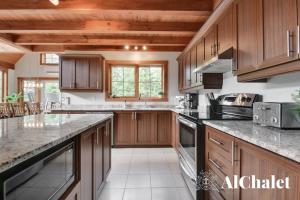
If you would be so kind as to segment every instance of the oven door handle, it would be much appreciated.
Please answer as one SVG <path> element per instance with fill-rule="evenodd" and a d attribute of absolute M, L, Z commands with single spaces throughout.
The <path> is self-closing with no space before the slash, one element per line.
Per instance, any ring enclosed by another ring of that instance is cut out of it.
<path fill-rule="evenodd" d="M 196 179 L 192 177 L 195 177 L 192 175 L 191 174 L 183 162 L 184 162 L 183 159 L 183 157 L 182 159 L 180 155 L 180 159 L 181 161 L 179 163 L 181 167 L 185 174 L 189 177 L 192 182 L 196 185 Z"/>
<path fill-rule="evenodd" d="M 187 126 L 194 129 L 197 129 L 197 125 L 194 123 L 187 120 L 182 117 L 178 117 L 178 121 L 181 123 L 182 123 Z"/>

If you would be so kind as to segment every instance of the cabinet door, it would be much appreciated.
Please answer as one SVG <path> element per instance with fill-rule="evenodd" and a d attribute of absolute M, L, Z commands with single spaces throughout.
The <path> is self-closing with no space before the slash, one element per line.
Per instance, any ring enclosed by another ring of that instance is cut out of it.
<path fill-rule="evenodd" d="M 173 148 L 177 149 L 178 145 L 179 137 L 179 131 L 178 133 L 179 127 L 177 121 L 177 113 L 173 112 L 172 113 L 172 144 Z"/>
<path fill-rule="evenodd" d="M 111 133 L 111 125 L 112 125 L 111 121 L 107 121 L 109 122 L 106 122 L 106 128 L 103 137 L 103 170 L 104 178 L 107 177 L 108 174 L 111 168 Z"/>
<path fill-rule="evenodd" d="M 94 193 L 93 186 L 93 145 L 94 147 L 93 137 L 95 133 L 94 129 L 82 134 L 81 135 L 81 152 L 80 150 L 81 158 L 81 165 L 80 169 L 81 173 L 80 172 L 81 186 L 81 190 L 80 191 L 81 195 L 81 199 L 88 200 L 93 200 L 93 191 Z"/>
<path fill-rule="evenodd" d="M 204 45 L 205 47 L 204 40 L 205 39 L 201 39 L 198 45 L 197 46 L 197 67 L 199 67 L 204 63 L 205 59 L 205 52 Z M 201 85 L 202 83 L 202 73 L 197 73 L 196 78 L 197 76 L 197 85 Z"/>
<path fill-rule="evenodd" d="M 216 27 L 212 27 L 205 35 L 204 38 L 205 36 L 205 61 L 207 61 L 214 57 L 216 54 L 216 47 L 217 49 L 216 40 L 216 35 L 217 37 L 216 31 Z"/>
<path fill-rule="evenodd" d="M 158 144 L 165 145 L 171 145 L 171 112 L 158 112 L 157 115 L 157 140 Z"/>
<path fill-rule="evenodd" d="M 237 174 L 241 177 L 254 175 L 258 179 L 271 179 L 271 175 L 275 175 L 276 179 L 284 179 L 289 176 L 289 185 L 290 189 L 242 189 L 236 190 L 234 199 L 246 200 L 250 199 L 254 199 L 275 200 L 295 199 L 295 200 L 300 198 L 299 186 L 300 182 L 300 164 L 290 161 L 265 150 L 237 139 L 236 140 L 237 150 L 236 154 L 237 156 L 235 166 L 235 174 Z"/>
<path fill-rule="evenodd" d="M 197 46 L 194 46 L 191 50 L 191 86 L 195 86 L 197 83 L 197 77 L 196 73 L 192 72 L 196 69 L 197 65 Z"/>
<path fill-rule="evenodd" d="M 60 60 L 60 89 L 74 89 L 75 87 L 75 59 L 73 58 L 67 58 L 61 57 Z"/>
<path fill-rule="evenodd" d="M 73 189 L 72 187 L 72 191 L 64 198 L 63 196 L 63 199 L 68 200 L 79 200 L 81 199 L 80 192 L 80 181 Z"/>
<path fill-rule="evenodd" d="M 184 58 L 185 62 L 184 71 L 185 76 L 184 78 L 185 82 L 184 85 L 184 89 L 189 88 L 191 85 L 191 55 L 189 51 L 188 53 L 187 53 L 184 55 L 185 59 Z"/>
<path fill-rule="evenodd" d="M 220 18 L 217 23 L 217 41 L 218 39 L 217 46 L 217 50 L 218 54 L 220 54 L 229 49 L 232 47 L 237 46 L 233 43 L 235 42 L 236 38 L 234 38 L 234 7 L 232 6 L 231 5 Z"/>
<path fill-rule="evenodd" d="M 136 127 L 136 144 L 156 144 L 155 135 L 155 128 L 155 112 L 137 112 L 135 113 Z"/>
<path fill-rule="evenodd" d="M 184 77 L 183 72 L 183 59 L 184 58 L 180 57 L 177 62 L 178 62 L 178 89 L 180 92 L 183 88 L 183 78 L 184 80 L 183 75 Z"/>
<path fill-rule="evenodd" d="M 263 56 L 263 43 L 262 20 L 262 0 L 238 0 L 236 5 L 237 17 L 237 38 L 238 46 L 237 50 L 238 62 L 238 66 L 237 73 L 240 74 L 246 73 L 257 70 L 258 66 L 261 65 Z"/>
<path fill-rule="evenodd" d="M 103 60 L 100 56 L 99 58 L 90 58 L 89 61 L 89 65 L 90 69 L 89 74 L 89 88 L 92 89 L 102 90 L 103 88 L 103 83 L 102 79 L 103 71 L 102 72 L 103 66 Z"/>
<path fill-rule="evenodd" d="M 104 178 L 103 175 L 103 136 L 105 131 L 106 125 L 105 123 L 97 127 L 96 133 L 94 135 L 94 146 L 93 153 L 94 151 L 93 158 L 94 160 L 93 165 L 93 169 L 94 175 L 93 173 L 94 183 L 94 200 L 99 199 L 101 191 Z"/>
<path fill-rule="evenodd" d="M 298 59 L 297 46 L 298 48 L 297 39 L 297 0 L 263 0 L 263 29 L 264 55 L 262 67 L 266 67 L 271 66 L 282 64 L 293 60 Z"/>
<path fill-rule="evenodd" d="M 79 89 L 88 89 L 89 87 L 89 59 L 87 58 L 76 58 L 76 74 L 75 78 L 76 80 L 76 88 Z"/>
<path fill-rule="evenodd" d="M 134 116 L 134 112 L 116 112 L 114 116 L 114 124 L 115 128 L 114 130 L 115 132 L 114 137 L 114 144 L 117 145 L 134 145 L 135 143 L 135 129 Z"/>

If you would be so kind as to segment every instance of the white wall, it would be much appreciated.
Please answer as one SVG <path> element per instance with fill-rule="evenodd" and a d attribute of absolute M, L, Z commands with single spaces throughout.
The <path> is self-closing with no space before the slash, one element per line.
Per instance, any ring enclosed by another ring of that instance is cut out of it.
<path fill-rule="evenodd" d="M 176 102 L 174 97 L 179 94 L 178 93 L 177 85 L 178 81 L 178 67 L 176 59 L 180 53 L 166 52 L 69 52 L 67 53 L 86 54 L 100 54 L 104 56 L 106 60 L 168 60 L 169 64 L 169 102 L 166 103 L 174 104 Z M 46 71 L 58 71 L 58 67 L 52 66 L 41 66 L 39 62 L 39 54 L 35 53 L 25 54 L 25 56 L 19 60 L 15 67 L 15 78 L 20 77 L 35 77 L 39 76 L 48 77 L 58 76 L 58 74 L 50 74 Z M 77 105 L 79 104 L 83 105 L 88 104 L 103 104 L 105 101 L 105 97 L 104 93 L 94 92 L 88 92 L 90 93 L 82 92 L 69 92 L 67 93 L 63 93 L 63 97 L 71 97 L 71 104 Z M 116 104 L 116 102 L 113 103 Z"/>
<path fill-rule="evenodd" d="M 229 73 L 224 74 L 224 78 L 223 87 L 221 90 L 216 90 L 214 91 L 217 95 L 237 92 L 251 93 L 255 93 L 263 95 L 263 100 L 269 102 L 285 102 L 292 101 L 291 93 L 295 93 L 296 90 L 300 90 L 300 72 L 282 75 L 271 78 L 265 83 L 237 83 L 237 77 L 232 75 L 229 71 Z M 200 102 L 206 101 L 203 94 L 200 94 Z"/>

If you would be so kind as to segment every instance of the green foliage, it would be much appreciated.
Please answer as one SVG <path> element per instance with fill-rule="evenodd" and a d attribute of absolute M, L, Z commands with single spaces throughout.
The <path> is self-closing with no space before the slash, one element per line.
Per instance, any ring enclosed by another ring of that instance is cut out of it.
<path fill-rule="evenodd" d="M 5 97 L 5 99 L 8 101 L 6 102 L 13 103 L 14 103 L 18 101 L 18 100 L 23 98 L 22 92 L 21 92 L 17 94 L 15 93 L 13 93 Z"/>
<path fill-rule="evenodd" d="M 293 100 L 297 103 L 297 107 L 295 109 L 295 113 L 296 111 L 299 115 L 300 113 L 300 90 L 299 90 L 294 94 L 292 94 Z"/>

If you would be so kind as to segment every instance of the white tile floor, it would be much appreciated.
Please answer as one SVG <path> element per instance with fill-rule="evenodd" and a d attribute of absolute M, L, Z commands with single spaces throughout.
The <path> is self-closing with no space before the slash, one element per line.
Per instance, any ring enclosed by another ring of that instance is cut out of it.
<path fill-rule="evenodd" d="M 120 148 L 122 149 L 112 149 L 112 169 L 108 178 L 107 182 L 99 200 L 193 200 L 181 176 L 178 165 L 178 158 L 174 149 L 170 148 L 137 148 L 133 149 L 125 148 L 127 149 Z"/>

